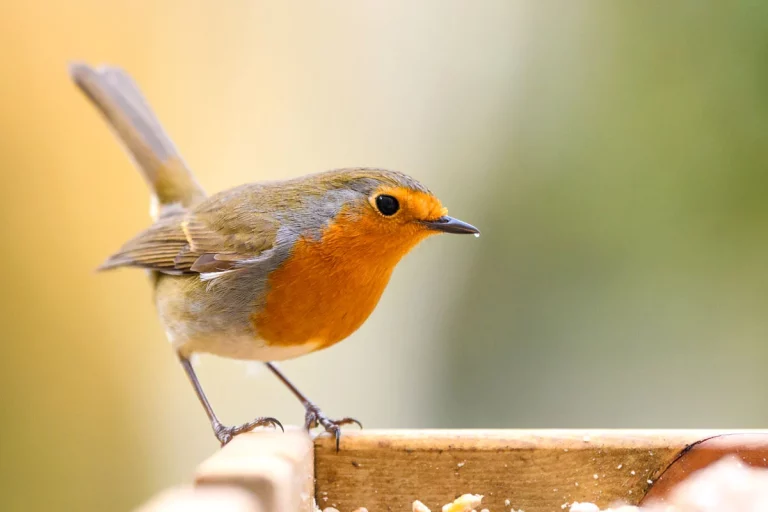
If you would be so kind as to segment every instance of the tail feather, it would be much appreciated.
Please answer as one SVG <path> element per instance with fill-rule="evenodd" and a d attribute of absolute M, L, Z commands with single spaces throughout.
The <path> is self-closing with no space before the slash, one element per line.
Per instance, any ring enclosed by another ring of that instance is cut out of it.
<path fill-rule="evenodd" d="M 160 206 L 178 204 L 185 207 L 193 205 L 205 197 L 205 193 L 183 161 L 171 140 L 167 135 L 141 92 L 129 75 L 120 69 L 112 67 L 93 68 L 84 64 L 72 64 L 70 68 L 70 74 L 75 83 L 94 104 L 106 119 L 117 136 L 141 169 L 143 174 Z"/>

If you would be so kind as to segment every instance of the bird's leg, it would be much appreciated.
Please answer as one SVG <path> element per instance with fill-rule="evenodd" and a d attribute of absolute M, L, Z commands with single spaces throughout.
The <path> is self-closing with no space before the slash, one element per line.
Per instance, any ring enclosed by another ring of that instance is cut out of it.
<path fill-rule="evenodd" d="M 331 420 L 294 385 L 273 362 L 266 362 L 266 366 L 281 380 L 303 405 L 305 409 L 305 428 L 309 430 L 321 424 L 325 430 L 335 436 L 337 452 L 339 448 L 340 436 L 340 426 L 348 424 L 355 424 L 362 428 L 362 424 L 354 418 L 346 417 L 339 420 Z"/>
<path fill-rule="evenodd" d="M 229 427 L 225 426 L 219 421 L 212 408 L 200 384 L 190 360 L 179 354 L 179 359 L 195 391 L 200 402 L 204 408 L 209 419 L 215 435 L 223 447 L 226 444 L 235 436 L 242 433 L 250 431 L 259 426 L 269 426 L 273 427 L 278 426 L 284 430 L 282 425 L 277 419 L 269 417 L 260 417 L 250 422 L 237 426 Z"/>

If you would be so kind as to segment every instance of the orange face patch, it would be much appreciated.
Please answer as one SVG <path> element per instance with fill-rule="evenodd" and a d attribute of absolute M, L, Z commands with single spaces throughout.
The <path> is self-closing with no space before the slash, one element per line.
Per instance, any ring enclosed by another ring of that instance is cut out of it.
<path fill-rule="evenodd" d="M 375 202 L 378 195 L 390 195 L 396 198 L 400 205 L 400 210 L 394 215 L 390 217 L 386 217 L 386 220 L 392 221 L 400 217 L 399 222 L 425 221 L 434 220 L 447 214 L 447 210 L 435 196 L 408 188 L 402 187 L 381 187 L 370 196 L 369 201 L 374 210 L 377 210 Z"/>

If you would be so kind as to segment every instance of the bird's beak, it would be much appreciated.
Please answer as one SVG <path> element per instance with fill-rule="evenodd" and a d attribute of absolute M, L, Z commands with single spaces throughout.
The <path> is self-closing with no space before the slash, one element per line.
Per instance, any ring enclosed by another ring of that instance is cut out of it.
<path fill-rule="evenodd" d="M 424 226 L 425 225 L 430 229 L 447 233 L 458 234 L 473 234 L 479 237 L 480 231 L 476 228 L 469 224 L 449 216 L 443 216 L 439 218 L 431 221 L 423 221 Z"/>

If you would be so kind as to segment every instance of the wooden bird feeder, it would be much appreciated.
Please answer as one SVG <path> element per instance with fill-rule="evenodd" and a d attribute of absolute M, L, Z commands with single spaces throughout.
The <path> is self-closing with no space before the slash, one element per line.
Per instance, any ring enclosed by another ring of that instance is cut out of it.
<path fill-rule="evenodd" d="M 321 510 L 330 506 L 342 512 L 351 512 L 363 507 L 370 512 L 411 511 L 413 500 L 420 500 L 434 512 L 464 493 L 484 495 L 482 507 L 494 512 L 521 510 L 528 512 L 566 511 L 572 502 L 592 502 L 604 509 L 620 500 L 633 505 L 665 497 L 671 488 L 689 475 L 732 453 L 751 466 L 768 467 L 768 432 L 752 431 L 656 430 L 387 430 L 344 431 L 339 453 L 330 437 L 323 435 L 313 440 L 299 428 L 285 432 L 262 431 L 241 435 L 200 465 L 192 485 L 166 491 L 139 509 L 143 512 L 194 511 L 201 512 L 313 512 L 315 500 Z"/>

